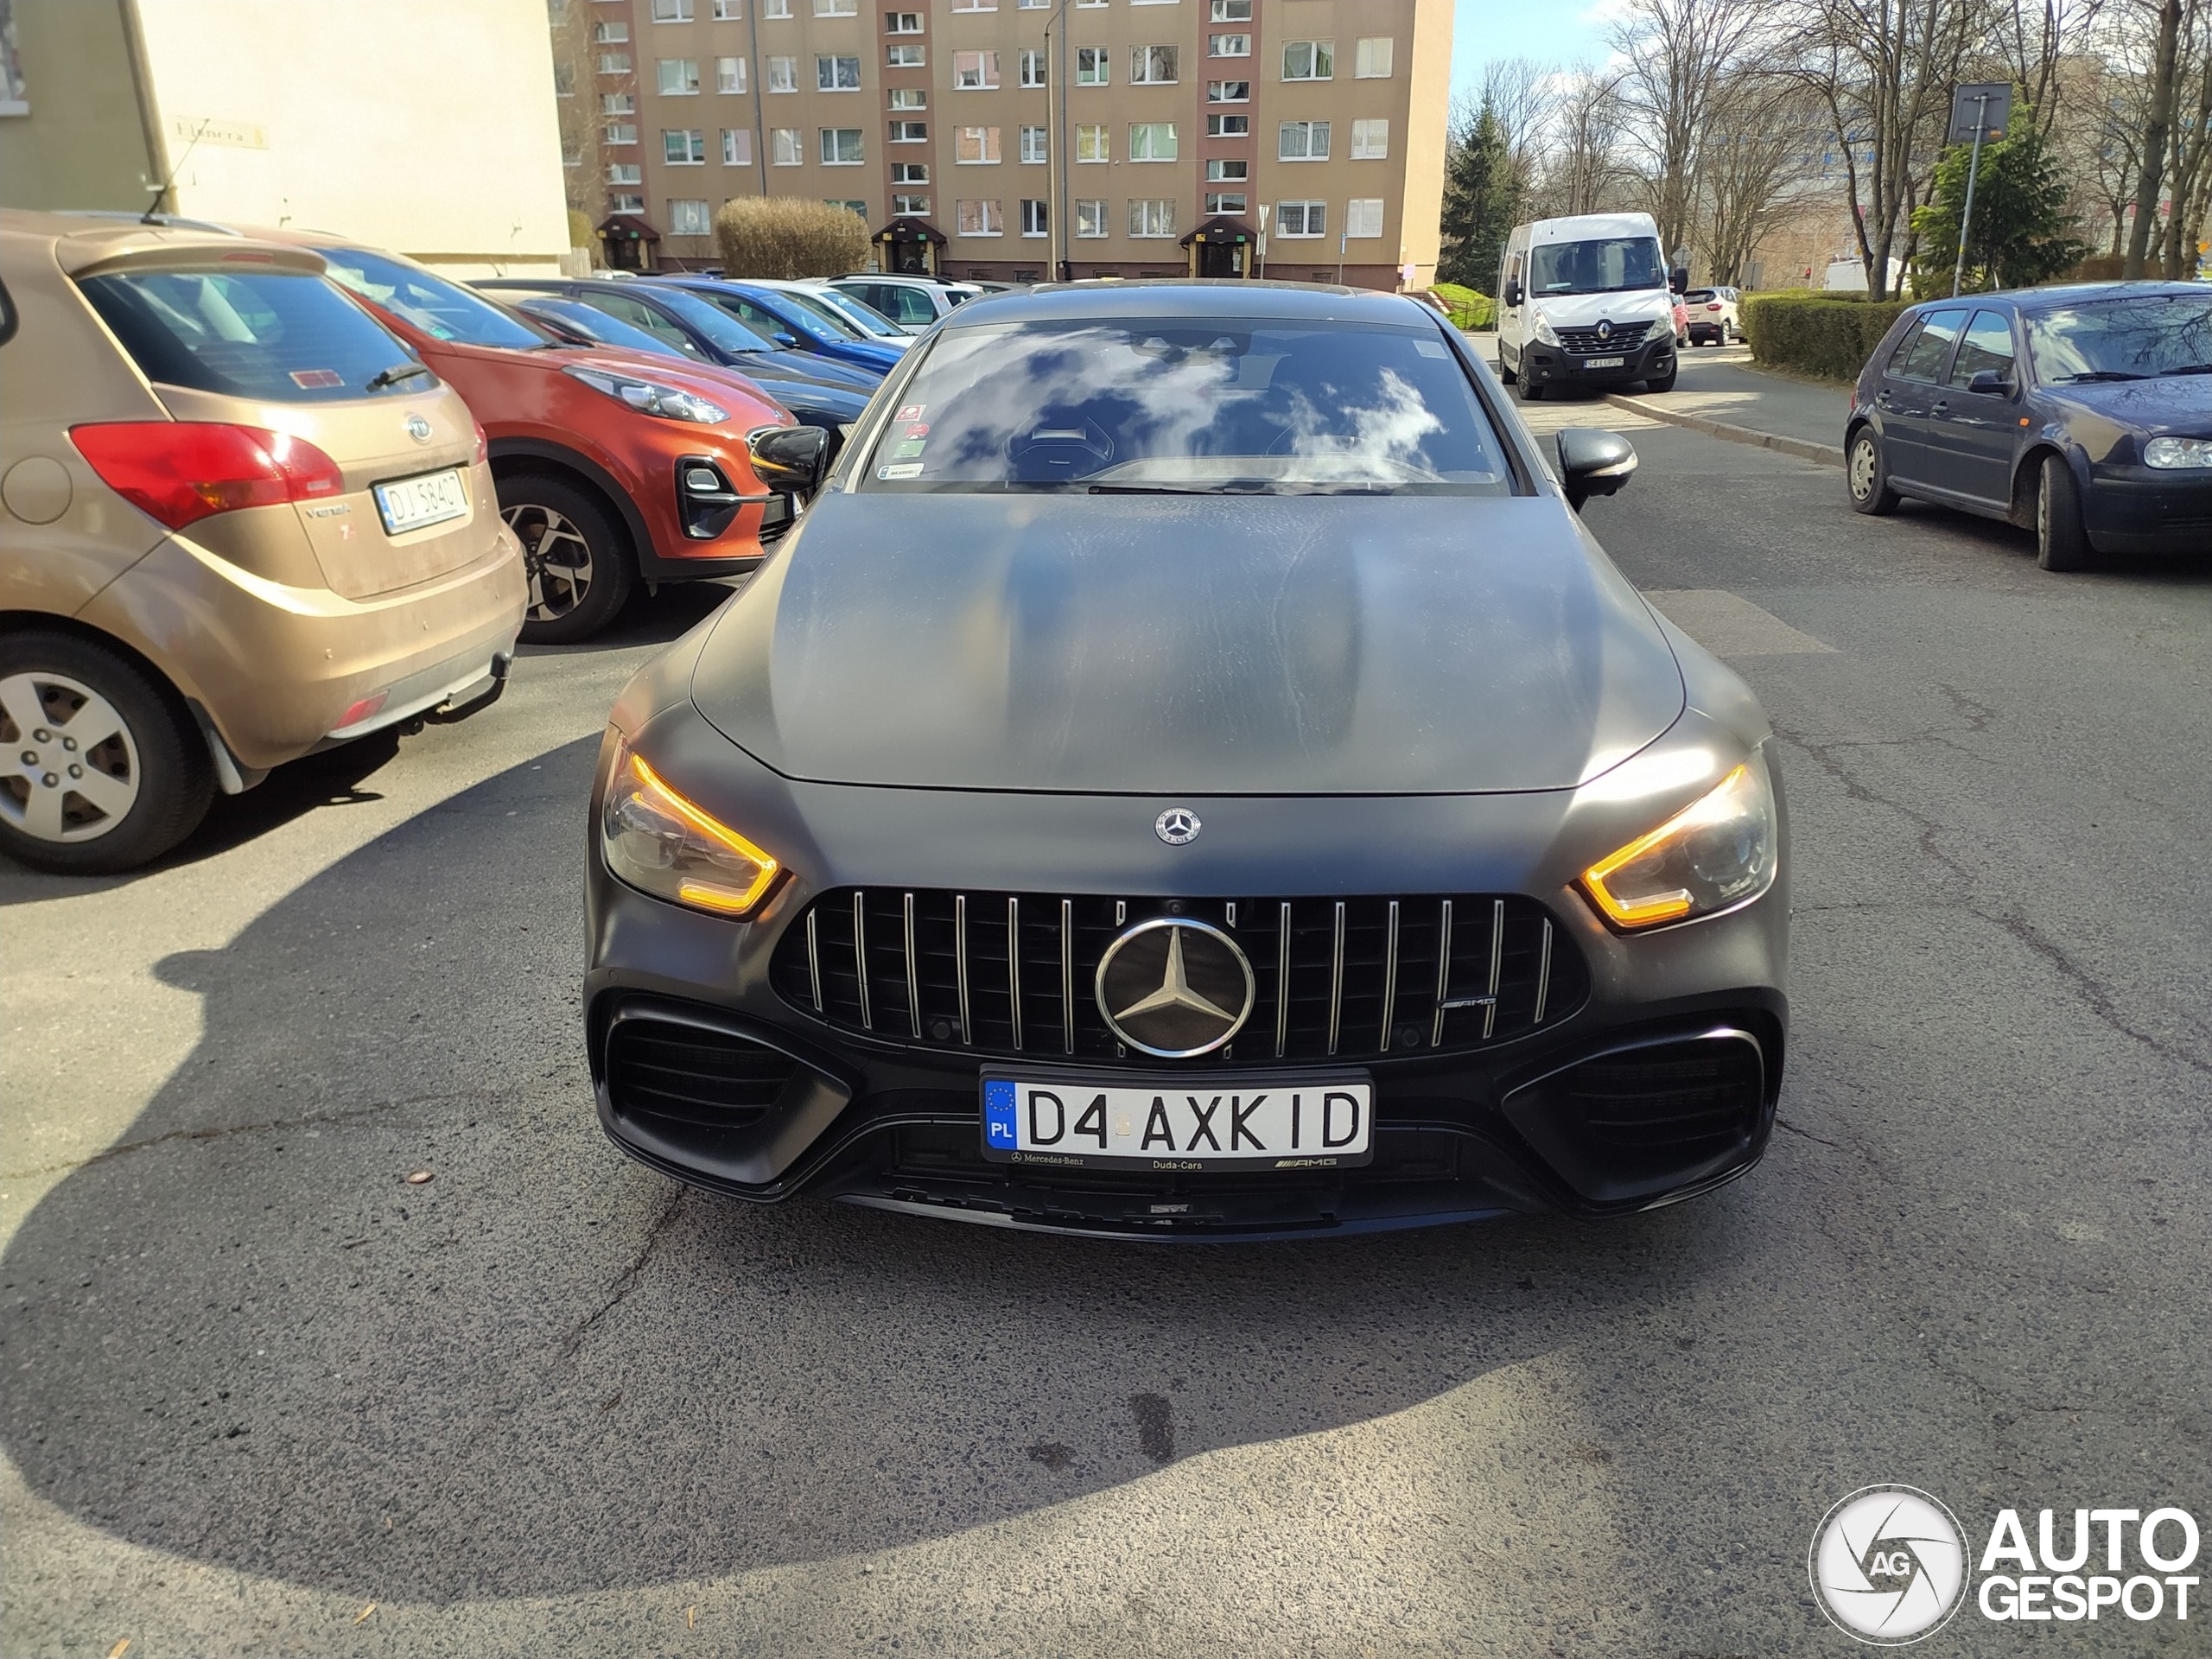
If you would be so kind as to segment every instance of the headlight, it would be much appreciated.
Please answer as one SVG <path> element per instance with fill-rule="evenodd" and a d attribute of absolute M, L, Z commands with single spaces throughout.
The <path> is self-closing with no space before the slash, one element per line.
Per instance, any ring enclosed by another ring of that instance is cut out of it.
<path fill-rule="evenodd" d="M 778 861 L 676 791 L 625 744 L 620 747 L 599 821 L 601 845 L 609 869 L 628 884 L 671 902 L 740 919 L 757 906 L 781 872 Z"/>
<path fill-rule="evenodd" d="M 1775 803 L 1763 759 L 1756 758 L 1738 767 L 1705 796 L 1669 820 L 1590 867 L 1580 877 L 1582 888 L 1599 913 L 1615 927 L 1631 931 L 1706 915 L 1754 899 L 1772 885 L 1777 862 Z"/>
<path fill-rule="evenodd" d="M 600 392 L 641 411 L 661 417 L 702 424 L 719 423 L 729 418 L 728 410 L 691 392 L 640 378 L 579 365 L 566 365 L 565 373 Z"/>
<path fill-rule="evenodd" d="M 1535 340 L 1541 343 L 1554 346 L 1561 346 L 1560 340 L 1540 308 L 1532 313 L 1533 333 Z"/>
<path fill-rule="evenodd" d="M 2151 440 L 2145 447 L 2144 458 L 2146 466 L 2160 469 L 2212 468 L 2212 440 L 2196 438 L 2160 437 Z"/>

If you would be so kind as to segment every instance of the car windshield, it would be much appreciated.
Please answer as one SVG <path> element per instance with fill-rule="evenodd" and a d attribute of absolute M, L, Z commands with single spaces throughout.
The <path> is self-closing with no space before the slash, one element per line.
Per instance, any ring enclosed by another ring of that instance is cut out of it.
<path fill-rule="evenodd" d="M 652 299 L 726 353 L 748 353 L 776 350 L 772 342 L 726 309 L 690 290 L 670 287 L 652 289 Z"/>
<path fill-rule="evenodd" d="M 132 271 L 88 277 L 80 285 L 86 298 L 149 381 L 260 401 L 299 404 L 419 394 L 436 383 L 410 349 L 327 281 L 309 272 L 266 270 L 256 271 Z"/>
<path fill-rule="evenodd" d="M 906 337 L 903 331 L 864 303 L 834 289 L 824 289 L 808 296 L 836 313 L 867 336 L 881 339 Z"/>
<path fill-rule="evenodd" d="M 518 301 L 519 308 L 534 315 L 551 320 L 593 342 L 650 354 L 683 358 L 686 354 L 676 346 L 582 302 L 563 298 L 534 296 Z"/>
<path fill-rule="evenodd" d="M 834 336 L 849 340 L 860 340 L 868 338 L 865 331 L 826 301 L 814 294 L 797 289 L 780 290 L 784 298 L 802 309 Z"/>
<path fill-rule="evenodd" d="M 357 248 L 320 248 L 332 278 L 435 339 L 480 346 L 529 350 L 559 343 L 552 336 L 457 284 L 391 257 Z"/>
<path fill-rule="evenodd" d="M 2030 348 L 2037 377 L 2046 384 L 2142 378 L 2178 374 L 2212 373 L 2212 296 L 2154 294 L 2083 302 L 2026 313 Z"/>
<path fill-rule="evenodd" d="M 1540 245 L 1531 248 L 1529 291 L 1537 296 L 1596 293 L 1664 288 L 1668 283 L 1658 243 L 1654 238 L 1609 238 Z"/>
<path fill-rule="evenodd" d="M 862 487 L 960 493 L 1041 489 L 1112 493 L 1508 493 L 1510 477 L 1500 443 L 1457 356 L 1433 327 L 1182 318 L 984 325 L 950 329 L 936 339 L 870 459 Z"/>

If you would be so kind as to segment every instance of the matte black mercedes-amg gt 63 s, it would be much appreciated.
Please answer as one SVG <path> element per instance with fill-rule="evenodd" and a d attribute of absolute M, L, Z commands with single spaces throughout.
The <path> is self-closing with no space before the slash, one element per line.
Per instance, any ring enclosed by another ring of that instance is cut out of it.
<path fill-rule="evenodd" d="M 1647 606 L 1583 529 L 1576 509 L 1625 480 L 1634 454 L 1614 435 L 1575 429 L 1541 450 L 1459 336 L 1412 300 L 1334 289 L 1251 283 L 1062 285 L 967 304 L 893 372 L 825 480 L 818 429 L 755 434 L 762 477 L 813 502 L 744 591 L 637 677 L 616 705 L 591 799 L 587 1021 L 601 1122 L 623 1150 L 680 1179 L 756 1201 L 809 1192 L 918 1213 L 1087 1234 L 1175 1238 L 1282 1236 L 1552 1209 L 1599 1215 L 1680 1200 L 1743 1173 L 1767 1141 L 1783 1061 L 1788 845 L 1764 715 L 1741 681 Z"/>

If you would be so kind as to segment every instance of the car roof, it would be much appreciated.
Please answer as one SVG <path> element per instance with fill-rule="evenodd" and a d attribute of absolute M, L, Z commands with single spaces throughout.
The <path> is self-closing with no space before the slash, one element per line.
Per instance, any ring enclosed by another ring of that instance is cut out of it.
<path fill-rule="evenodd" d="M 1238 321 L 1257 318 L 1403 323 L 1416 318 L 1433 324 L 1437 314 L 1406 296 L 1350 287 L 1266 280 L 1185 278 L 1127 281 L 1083 281 L 1040 284 L 1018 291 L 982 294 L 960 306 L 942 326 L 963 327 L 982 321 L 1003 322 L 1168 317 Z"/>
<path fill-rule="evenodd" d="M 1912 308 L 1915 313 L 1940 307 L 1965 306 L 1990 306 L 2031 311 L 2050 305 L 2163 296 L 2202 296 L 2206 290 L 2202 284 L 2159 280 L 2071 283 L 2012 290 L 1999 290 L 1922 302 Z"/>
<path fill-rule="evenodd" d="M 320 255 L 304 255 L 296 248 L 226 230 L 208 230 L 173 223 L 143 224 L 137 216 L 0 209 L 0 234 L 44 241 L 53 247 L 55 264 L 72 276 L 93 267 L 127 264 L 161 264 L 181 254 L 189 256 L 203 250 L 216 258 L 231 261 L 262 257 L 292 269 L 321 269 Z"/>

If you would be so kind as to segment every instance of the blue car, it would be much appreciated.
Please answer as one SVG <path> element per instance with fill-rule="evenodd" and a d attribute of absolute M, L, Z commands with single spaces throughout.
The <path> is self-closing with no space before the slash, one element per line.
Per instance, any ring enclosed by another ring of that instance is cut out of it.
<path fill-rule="evenodd" d="M 903 353 L 864 335 L 858 327 L 818 304 L 810 307 L 792 293 L 761 283 L 689 276 L 655 276 L 640 280 L 640 286 L 674 289 L 700 295 L 775 343 L 872 372 L 879 379 L 899 364 Z"/>
<path fill-rule="evenodd" d="M 2133 283 L 2057 287 L 1925 302 L 1904 312 L 1859 376 L 1845 432 L 1847 476 L 1852 505 L 1862 513 L 1885 515 L 1909 496 L 2034 529 L 2042 568 L 2060 571 L 2090 569 L 2102 555 L 2198 553 L 2212 550 L 2212 294 L 2201 285 Z"/>

